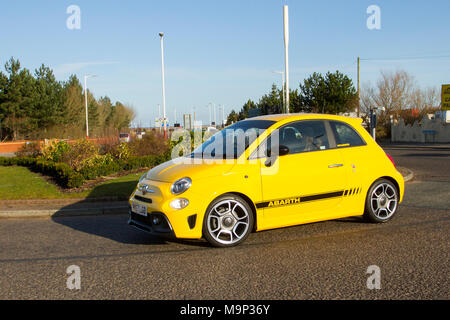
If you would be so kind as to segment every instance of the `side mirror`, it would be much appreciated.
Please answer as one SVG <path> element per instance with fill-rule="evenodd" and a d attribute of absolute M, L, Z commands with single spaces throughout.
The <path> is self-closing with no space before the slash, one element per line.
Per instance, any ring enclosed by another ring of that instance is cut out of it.
<path fill-rule="evenodd" d="M 266 149 L 266 155 L 267 159 L 265 163 L 266 168 L 267 167 L 269 167 L 275 162 L 276 158 L 276 157 L 273 156 L 270 149 Z M 289 149 L 287 146 L 281 145 L 279 147 L 279 151 L 278 156 L 283 156 L 289 154 Z"/>
<path fill-rule="evenodd" d="M 283 145 L 280 145 L 279 148 L 279 156 L 283 156 L 289 154 L 289 150 L 290 151 L 288 147 Z"/>
<path fill-rule="evenodd" d="M 279 145 L 279 149 L 278 156 L 283 156 L 289 154 L 290 151 L 288 147 L 283 145 Z M 270 149 L 266 149 L 265 151 L 265 155 L 267 158 L 271 158 L 272 157 L 272 153 Z"/>

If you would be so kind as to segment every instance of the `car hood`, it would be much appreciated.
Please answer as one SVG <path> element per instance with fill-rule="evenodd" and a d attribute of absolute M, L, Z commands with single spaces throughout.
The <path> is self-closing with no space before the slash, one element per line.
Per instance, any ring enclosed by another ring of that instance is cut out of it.
<path fill-rule="evenodd" d="M 196 180 L 222 175 L 229 172 L 234 166 L 234 164 L 220 163 L 211 163 L 204 160 L 200 160 L 196 159 L 196 163 L 193 163 L 191 159 L 179 158 L 164 163 L 150 170 L 147 174 L 146 179 L 156 181 L 172 183 L 179 179 L 186 177 Z"/>

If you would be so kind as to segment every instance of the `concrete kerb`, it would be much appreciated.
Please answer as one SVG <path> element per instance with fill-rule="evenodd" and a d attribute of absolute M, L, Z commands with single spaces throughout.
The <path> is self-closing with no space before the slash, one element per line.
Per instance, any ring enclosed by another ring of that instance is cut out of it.
<path fill-rule="evenodd" d="M 404 174 L 402 174 L 404 179 L 405 183 L 412 180 L 414 177 L 414 172 L 411 170 L 407 168 L 403 167 L 401 168 L 407 172 Z"/>
<path fill-rule="evenodd" d="M 123 205 L 112 206 L 106 207 L 98 207 L 94 208 L 90 207 L 70 208 L 59 208 L 39 210 L 40 209 L 22 210 L 0 210 L 0 218 L 40 218 L 63 217 L 86 216 L 115 215 L 120 214 L 128 214 L 128 203 L 124 201 Z"/>

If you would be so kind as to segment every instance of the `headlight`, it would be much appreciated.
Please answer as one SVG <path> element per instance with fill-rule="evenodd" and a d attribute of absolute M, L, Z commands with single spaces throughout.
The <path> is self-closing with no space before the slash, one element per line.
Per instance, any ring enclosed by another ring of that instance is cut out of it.
<path fill-rule="evenodd" d="M 174 209 L 178 209 L 176 210 L 183 209 L 189 205 L 189 201 L 187 199 L 181 198 L 179 198 L 172 201 L 171 200 L 170 206 Z"/>
<path fill-rule="evenodd" d="M 176 195 L 182 194 L 183 193 L 190 188 L 190 187 L 192 183 L 191 179 L 187 177 L 180 179 L 173 183 L 173 184 L 171 187 L 171 192 Z"/>

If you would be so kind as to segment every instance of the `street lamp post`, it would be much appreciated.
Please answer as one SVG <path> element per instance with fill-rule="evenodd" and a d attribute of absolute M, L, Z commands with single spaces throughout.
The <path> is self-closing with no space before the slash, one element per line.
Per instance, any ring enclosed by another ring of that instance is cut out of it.
<path fill-rule="evenodd" d="M 209 109 L 209 122 L 208 127 L 212 125 L 212 114 L 211 109 L 212 103 L 210 102 L 207 106 Z"/>
<path fill-rule="evenodd" d="M 218 126 L 217 125 L 216 116 L 216 105 L 214 102 L 213 106 L 214 104 L 214 127 Z"/>
<path fill-rule="evenodd" d="M 288 56 L 289 34 L 289 23 L 288 6 L 284 4 L 284 15 L 283 13 L 284 19 L 284 35 L 285 57 L 285 97 L 286 95 L 285 102 L 285 113 L 289 113 L 289 104 L 290 106 L 289 99 L 289 73 Z"/>
<path fill-rule="evenodd" d="M 86 123 L 86 138 L 89 139 L 89 132 L 88 115 L 88 106 L 87 89 L 87 79 L 90 78 L 96 77 L 96 75 L 85 75 L 84 78 L 84 87 L 85 101 L 85 105 Z"/>
<path fill-rule="evenodd" d="M 167 133 L 166 118 L 166 114 L 165 95 L 165 84 L 164 65 L 164 59 L 163 40 L 164 35 L 163 33 L 159 33 L 159 35 L 161 39 L 161 58 L 162 78 L 162 87 L 163 107 L 163 118 L 164 134 L 164 138 L 167 138 Z"/>

